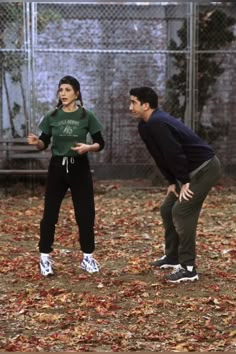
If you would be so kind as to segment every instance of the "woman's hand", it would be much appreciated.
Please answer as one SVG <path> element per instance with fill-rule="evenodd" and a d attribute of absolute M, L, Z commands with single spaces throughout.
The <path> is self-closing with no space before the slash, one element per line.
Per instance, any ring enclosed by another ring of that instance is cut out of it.
<path fill-rule="evenodd" d="M 71 148 L 73 151 L 77 151 L 77 153 L 81 155 L 88 152 L 95 152 L 99 150 L 100 146 L 98 143 L 88 144 L 80 143 L 76 143 L 76 146 Z"/>
<path fill-rule="evenodd" d="M 31 133 L 30 133 L 27 138 L 27 140 L 28 144 L 33 145 L 38 145 L 39 141 L 39 138 L 35 135 Z"/>
<path fill-rule="evenodd" d="M 90 152 L 91 145 L 82 143 L 77 143 L 76 146 L 71 148 L 74 152 L 75 151 L 80 155 L 81 155 L 88 152 L 89 150 Z"/>
<path fill-rule="evenodd" d="M 187 201 L 193 197 L 194 193 L 190 190 L 189 185 L 190 187 L 190 183 L 185 183 L 187 184 L 183 184 L 180 191 L 179 200 L 181 203 L 182 199 L 188 200 Z"/>
<path fill-rule="evenodd" d="M 35 135 L 31 133 L 30 133 L 27 138 L 28 144 L 33 145 L 35 145 L 38 150 L 43 150 L 44 148 L 44 142 L 41 140 Z"/>

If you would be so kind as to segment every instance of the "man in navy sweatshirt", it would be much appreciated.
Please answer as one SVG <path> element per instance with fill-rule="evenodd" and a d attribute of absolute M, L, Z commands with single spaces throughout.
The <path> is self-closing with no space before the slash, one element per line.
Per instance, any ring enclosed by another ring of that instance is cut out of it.
<path fill-rule="evenodd" d="M 198 280 L 198 276 L 195 263 L 196 257 L 196 232 L 197 224 L 202 205 L 206 197 L 213 185 L 217 182 L 221 175 L 221 168 L 220 163 L 212 148 L 183 123 L 167 113 L 158 109 L 158 96 L 152 88 L 148 87 L 138 87 L 130 89 L 130 111 L 135 118 L 140 120 L 138 127 L 139 133 L 153 159 L 168 183 L 167 193 L 165 199 L 160 208 L 160 212 L 162 217 L 165 230 L 165 252 L 164 256 L 150 264 L 161 269 L 166 268 L 174 268 L 173 272 L 165 278 L 168 282 L 178 283 L 182 281 L 191 281 Z"/>

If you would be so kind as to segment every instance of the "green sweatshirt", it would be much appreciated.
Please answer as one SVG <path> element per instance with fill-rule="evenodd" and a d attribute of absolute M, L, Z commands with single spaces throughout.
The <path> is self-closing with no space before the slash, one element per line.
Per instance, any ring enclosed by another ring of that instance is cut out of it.
<path fill-rule="evenodd" d="M 89 133 L 92 135 L 102 130 L 102 126 L 101 124 L 91 111 L 86 110 L 86 116 L 82 118 L 82 109 L 80 106 L 77 111 L 71 112 L 65 112 L 62 110 L 60 108 L 55 116 L 51 116 L 51 112 L 48 113 L 42 120 L 39 125 L 39 129 L 44 133 L 52 138 L 52 156 L 78 156 L 78 153 L 70 148 L 76 146 L 76 143 L 87 143 L 87 134 Z"/>

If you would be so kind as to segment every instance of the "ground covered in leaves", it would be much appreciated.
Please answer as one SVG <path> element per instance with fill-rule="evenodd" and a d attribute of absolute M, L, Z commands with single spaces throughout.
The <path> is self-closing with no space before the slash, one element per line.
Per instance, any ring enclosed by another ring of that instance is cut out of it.
<path fill-rule="evenodd" d="M 212 190 L 204 205 L 198 225 L 197 248 L 198 254 L 197 263 L 200 280 L 194 283 L 170 284 L 164 282 L 163 277 L 166 271 L 154 270 L 147 263 L 163 254 L 163 228 L 159 212 L 159 206 L 165 194 L 165 187 L 147 188 L 144 183 L 122 182 L 117 181 L 109 183 L 95 183 L 96 196 L 96 257 L 102 267 L 100 274 L 89 275 L 80 269 L 81 256 L 71 200 L 69 192 L 63 203 L 56 232 L 55 248 L 53 254 L 56 272 L 55 276 L 46 279 L 40 276 L 38 266 L 38 229 L 43 207 L 43 187 L 37 187 L 34 191 L 17 188 L 17 194 L 8 190 L 7 194 L 2 191 L 0 206 L 0 350 L 9 352 L 40 351 L 88 351 L 92 352 L 143 351 L 234 351 L 236 346 L 235 307 L 235 283 L 236 183 L 232 181 L 220 184 Z"/>

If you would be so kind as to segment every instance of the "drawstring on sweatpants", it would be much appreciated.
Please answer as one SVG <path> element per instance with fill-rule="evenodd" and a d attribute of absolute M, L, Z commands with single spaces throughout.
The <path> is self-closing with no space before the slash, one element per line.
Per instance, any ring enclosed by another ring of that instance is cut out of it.
<path fill-rule="evenodd" d="M 69 157 L 65 156 L 67 157 L 63 157 L 62 164 L 64 166 L 66 166 L 66 172 L 69 173 L 69 168 L 68 170 L 69 163 L 74 164 L 75 162 L 74 157 Z"/>

